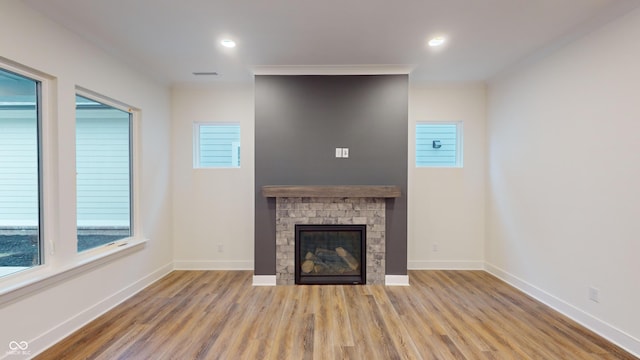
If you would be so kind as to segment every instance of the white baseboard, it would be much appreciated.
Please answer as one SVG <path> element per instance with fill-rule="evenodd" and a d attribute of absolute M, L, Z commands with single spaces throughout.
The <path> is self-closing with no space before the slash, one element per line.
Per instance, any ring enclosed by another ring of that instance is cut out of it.
<path fill-rule="evenodd" d="M 176 260 L 174 263 L 174 269 L 177 270 L 254 270 L 253 261 L 252 260 L 217 260 L 209 261 L 187 260 Z"/>
<path fill-rule="evenodd" d="M 630 335 L 570 304 L 519 278 L 492 264 L 485 263 L 485 270 L 489 273 L 495 276 L 525 293 L 584 326 L 636 356 L 640 358 L 640 339 L 637 339 Z"/>
<path fill-rule="evenodd" d="M 409 286 L 409 276 L 407 275 L 385 275 L 385 285 L 388 286 Z"/>
<path fill-rule="evenodd" d="M 125 301 L 172 271 L 173 271 L 173 263 L 168 263 L 150 274 L 91 307 L 83 311 L 34 339 L 28 343 L 30 355 L 34 356 L 52 346 L 74 332 L 108 311 Z"/>
<path fill-rule="evenodd" d="M 409 279 L 408 275 L 385 275 L 385 286 L 409 286 Z M 276 286 L 276 275 L 253 275 L 253 286 Z"/>
<path fill-rule="evenodd" d="M 253 286 L 276 286 L 276 275 L 254 275 L 253 278 Z"/>
<path fill-rule="evenodd" d="M 411 270 L 485 270 L 484 261 L 458 261 L 436 260 L 415 260 L 411 261 L 408 261 L 408 269 Z"/>

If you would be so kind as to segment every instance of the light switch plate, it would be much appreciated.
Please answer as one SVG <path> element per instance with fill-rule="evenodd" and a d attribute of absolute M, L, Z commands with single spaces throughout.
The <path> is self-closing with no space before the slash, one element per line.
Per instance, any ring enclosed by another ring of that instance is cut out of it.
<path fill-rule="evenodd" d="M 342 157 L 344 158 L 348 158 L 349 156 L 349 148 L 342 148 Z"/>
<path fill-rule="evenodd" d="M 337 158 L 341 158 L 343 153 L 342 148 L 336 148 L 335 153 L 335 157 Z"/>

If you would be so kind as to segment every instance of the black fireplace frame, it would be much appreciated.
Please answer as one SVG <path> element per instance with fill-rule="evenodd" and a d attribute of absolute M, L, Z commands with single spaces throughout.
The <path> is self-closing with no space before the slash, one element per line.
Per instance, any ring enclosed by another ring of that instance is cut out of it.
<path fill-rule="evenodd" d="M 295 224 L 295 261 L 294 265 L 295 271 L 295 284 L 302 285 L 342 285 L 346 284 L 357 285 L 362 285 L 366 284 L 366 263 L 367 253 L 366 230 L 367 226 L 358 224 Z M 301 273 L 301 265 L 300 240 L 300 233 L 303 231 L 358 231 L 362 234 L 360 235 L 361 243 L 361 256 L 360 275 L 306 275 Z"/>

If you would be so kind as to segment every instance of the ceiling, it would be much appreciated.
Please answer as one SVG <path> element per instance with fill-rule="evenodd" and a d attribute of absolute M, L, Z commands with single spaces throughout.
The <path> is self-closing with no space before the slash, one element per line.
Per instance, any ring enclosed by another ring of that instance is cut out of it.
<path fill-rule="evenodd" d="M 464 82 L 483 81 L 531 57 L 536 57 L 621 15 L 637 6 L 640 0 L 327 0 L 320 1 L 294 0 L 23 0 L 28 4 L 64 26 L 86 38 L 138 69 L 168 83 L 211 82 L 251 82 L 253 74 L 311 74 L 410 73 L 410 80 L 420 82 Z M 448 40 L 440 49 L 429 48 L 426 43 L 432 36 L 443 36 Z M 238 46 L 232 49 L 224 48 L 219 42 L 224 38 L 234 39 Z M 192 72 L 218 72 L 217 76 L 195 76 Z"/>

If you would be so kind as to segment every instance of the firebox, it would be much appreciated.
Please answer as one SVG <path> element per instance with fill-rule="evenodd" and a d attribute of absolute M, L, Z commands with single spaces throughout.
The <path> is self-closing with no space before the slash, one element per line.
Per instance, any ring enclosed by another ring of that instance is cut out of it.
<path fill-rule="evenodd" d="M 366 284 L 366 225 L 305 225 L 297 224 L 295 228 L 295 284 Z"/>

